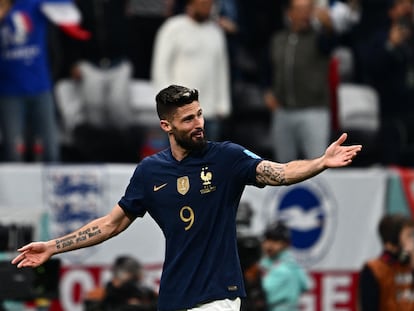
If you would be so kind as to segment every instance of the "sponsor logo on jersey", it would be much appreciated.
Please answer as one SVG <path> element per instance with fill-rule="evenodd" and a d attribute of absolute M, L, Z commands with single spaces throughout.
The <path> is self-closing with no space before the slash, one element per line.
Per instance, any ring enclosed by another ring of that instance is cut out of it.
<path fill-rule="evenodd" d="M 154 185 L 153 187 L 153 191 L 156 192 L 160 190 L 166 186 L 168 184 L 166 183 L 159 185 Z"/>

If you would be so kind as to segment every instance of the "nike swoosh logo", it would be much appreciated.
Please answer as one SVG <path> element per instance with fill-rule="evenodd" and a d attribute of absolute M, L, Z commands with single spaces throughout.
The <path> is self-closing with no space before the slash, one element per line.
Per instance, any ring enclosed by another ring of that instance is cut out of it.
<path fill-rule="evenodd" d="M 155 192 L 163 188 L 168 184 L 166 183 L 163 184 L 159 186 L 154 185 L 153 190 Z"/>

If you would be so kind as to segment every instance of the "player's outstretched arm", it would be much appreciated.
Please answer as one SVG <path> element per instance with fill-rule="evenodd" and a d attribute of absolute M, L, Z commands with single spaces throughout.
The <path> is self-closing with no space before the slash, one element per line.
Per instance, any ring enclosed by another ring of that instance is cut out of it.
<path fill-rule="evenodd" d="M 69 234 L 62 237 L 44 242 L 33 242 L 18 249 L 19 254 L 12 260 L 12 264 L 17 264 L 17 267 L 36 267 L 42 264 L 55 254 L 66 252 L 73 250 L 87 247 L 98 244 L 118 234 L 127 228 L 132 223 L 133 219 L 127 215 L 119 205 L 116 205 L 109 214 L 94 220 L 77 230 Z"/>
<path fill-rule="evenodd" d="M 258 183 L 265 185 L 287 185 L 297 183 L 312 177 L 320 173 L 328 168 L 342 167 L 350 164 L 354 158 L 363 147 L 360 145 L 342 146 L 348 136 L 344 132 L 340 137 L 329 146 L 321 157 L 310 160 L 296 160 L 284 164 L 265 160 L 258 164 L 256 171 L 256 179 Z"/>

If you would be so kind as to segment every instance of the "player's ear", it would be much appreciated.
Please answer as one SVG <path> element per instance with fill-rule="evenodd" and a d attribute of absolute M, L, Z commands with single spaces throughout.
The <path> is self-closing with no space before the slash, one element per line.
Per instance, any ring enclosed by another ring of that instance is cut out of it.
<path fill-rule="evenodd" d="M 160 120 L 160 125 L 161 129 L 167 133 L 169 133 L 170 132 L 172 128 L 169 122 L 169 121 L 162 119 L 164 120 Z"/>

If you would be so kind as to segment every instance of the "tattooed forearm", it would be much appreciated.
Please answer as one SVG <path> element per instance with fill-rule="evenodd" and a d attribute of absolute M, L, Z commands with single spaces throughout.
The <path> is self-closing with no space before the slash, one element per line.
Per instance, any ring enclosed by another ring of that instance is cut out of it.
<path fill-rule="evenodd" d="M 55 240 L 57 249 L 61 249 L 66 248 L 74 244 L 74 240 L 76 239 L 76 235 L 70 235 L 72 236 L 68 236 L 59 240 L 60 239 Z"/>
<path fill-rule="evenodd" d="M 269 185 L 282 185 L 286 183 L 285 172 L 285 168 L 286 164 L 282 164 L 266 161 L 264 161 L 259 164 L 257 171 L 257 181 L 262 184 Z"/>
<path fill-rule="evenodd" d="M 84 243 L 91 238 L 92 238 L 102 233 L 98 226 L 93 226 L 95 227 L 87 228 L 81 230 L 75 234 L 70 235 L 61 239 L 59 239 L 55 240 L 57 250 L 63 250 L 72 247 L 78 248 L 79 246 L 82 247 L 82 245 L 77 244 Z"/>

